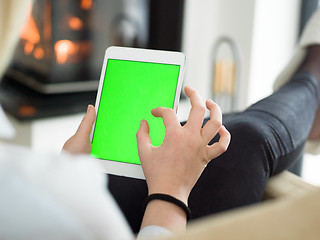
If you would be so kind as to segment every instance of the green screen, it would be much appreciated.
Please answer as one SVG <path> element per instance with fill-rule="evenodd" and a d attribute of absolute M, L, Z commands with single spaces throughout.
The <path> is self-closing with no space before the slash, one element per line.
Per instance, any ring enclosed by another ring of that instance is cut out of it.
<path fill-rule="evenodd" d="M 136 134 L 140 126 L 140 122 L 143 118 L 148 121 L 150 129 L 150 135 L 152 143 L 155 147 L 161 145 L 165 134 L 165 130 L 162 119 L 153 117 L 150 111 L 157 107 L 164 107 L 173 108 L 177 85 L 180 67 L 179 65 L 164 64 L 111 59 L 108 59 L 107 66 L 99 106 L 92 144 L 92 156 L 96 158 L 136 164 L 140 164 L 137 147 Z"/>

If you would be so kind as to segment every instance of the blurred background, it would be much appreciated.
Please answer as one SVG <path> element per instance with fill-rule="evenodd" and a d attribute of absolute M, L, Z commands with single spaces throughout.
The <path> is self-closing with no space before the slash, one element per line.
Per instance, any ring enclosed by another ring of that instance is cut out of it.
<path fill-rule="evenodd" d="M 0 102 L 19 133 L 12 142 L 32 147 L 36 151 L 44 151 L 59 152 L 65 140 L 74 133 L 89 103 L 94 104 L 105 49 L 112 45 L 179 51 L 184 52 L 187 56 L 187 65 L 184 85 L 190 85 L 197 89 L 203 98 L 212 98 L 221 106 L 224 113 L 239 111 L 272 92 L 272 84 L 281 70 L 291 58 L 298 38 L 305 23 L 312 13 L 320 5 L 318 0 L 176 0 L 34 0 L 33 6 L 29 6 L 29 16 L 20 33 L 20 38 L 11 64 L 0 84 Z M 317 158 L 305 154 L 304 161 L 300 161 L 293 171 L 313 183 L 320 185 L 320 179 L 314 170 L 320 168 Z M 180 120 L 185 120 L 190 106 L 182 94 L 178 115 Z"/>

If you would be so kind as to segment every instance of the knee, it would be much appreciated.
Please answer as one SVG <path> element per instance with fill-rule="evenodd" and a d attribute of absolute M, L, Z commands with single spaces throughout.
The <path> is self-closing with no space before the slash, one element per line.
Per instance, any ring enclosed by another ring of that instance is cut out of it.
<path fill-rule="evenodd" d="M 267 122 L 269 121 L 262 118 L 258 118 L 251 116 L 246 116 L 239 115 L 225 123 L 226 128 L 228 129 L 231 134 L 231 138 L 232 142 L 237 142 L 237 145 L 244 147 L 242 145 L 249 146 L 252 148 L 257 148 L 266 147 L 269 145 L 268 142 L 271 137 L 272 133 L 277 132 L 271 127 L 273 126 Z M 215 137 L 212 141 L 213 142 L 217 141 L 219 137 Z"/>
<path fill-rule="evenodd" d="M 273 131 L 267 123 L 251 117 L 249 118 L 245 117 L 245 118 L 240 117 L 226 124 L 227 129 L 231 132 L 231 142 L 229 148 L 226 153 L 227 160 L 233 162 L 233 164 L 251 175 L 258 172 L 263 176 L 269 176 L 272 174 L 273 164 L 273 160 L 275 157 L 274 151 L 272 147 L 272 143 L 270 141 Z"/>

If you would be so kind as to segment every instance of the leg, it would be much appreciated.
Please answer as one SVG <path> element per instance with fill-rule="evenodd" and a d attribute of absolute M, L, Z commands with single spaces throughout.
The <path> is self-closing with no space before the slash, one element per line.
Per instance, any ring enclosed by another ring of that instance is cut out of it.
<path fill-rule="evenodd" d="M 320 58 L 316 59 L 307 59 L 299 71 L 308 71 L 314 74 L 300 72 L 295 75 L 290 83 L 284 86 L 280 90 L 269 97 L 257 103 L 225 124 L 232 135 L 232 140 L 227 152 L 209 164 L 191 193 L 189 200 L 189 204 L 195 218 L 260 201 L 263 195 L 265 185 L 269 177 L 282 171 L 290 166 L 301 155 L 315 116 L 320 98 L 320 87 L 317 78 L 320 77 L 317 72 L 319 67 L 314 70 L 313 66 L 320 66 Z"/>
<path fill-rule="evenodd" d="M 320 54 L 320 45 L 313 45 L 309 47 L 305 62 L 300 68 L 299 71 L 304 71 L 311 72 L 319 81 L 320 79 L 320 62 L 319 58 Z M 320 109 L 319 105 L 314 118 L 313 124 L 308 137 L 309 140 L 316 140 L 320 138 Z"/>

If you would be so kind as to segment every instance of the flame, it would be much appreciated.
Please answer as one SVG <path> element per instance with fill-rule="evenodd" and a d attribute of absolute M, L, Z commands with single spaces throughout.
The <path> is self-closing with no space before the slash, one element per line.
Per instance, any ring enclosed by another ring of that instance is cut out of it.
<path fill-rule="evenodd" d="M 73 42 L 69 40 L 59 40 L 59 41 L 55 43 L 54 48 L 56 56 L 56 60 L 58 64 L 63 64 L 67 62 L 77 62 L 82 60 L 80 59 L 85 59 L 90 51 L 91 47 L 91 43 L 89 41 L 85 41 Z"/>
<path fill-rule="evenodd" d="M 44 53 L 44 52 L 43 48 L 39 47 L 37 47 L 34 49 L 34 53 L 33 53 L 35 58 L 38 60 L 44 59 L 43 58 L 45 54 Z"/>
<path fill-rule="evenodd" d="M 30 55 L 32 52 L 34 48 L 35 44 L 39 43 L 40 41 L 40 36 L 39 31 L 37 27 L 34 19 L 31 14 L 31 5 L 30 5 L 28 10 L 29 14 L 30 12 L 28 20 L 26 21 L 21 29 L 20 34 L 20 38 L 26 41 L 24 49 L 25 53 L 25 54 Z"/>
<path fill-rule="evenodd" d="M 74 16 L 70 18 L 68 23 L 70 28 L 74 30 L 80 30 L 82 28 L 83 24 L 82 20 L 79 18 Z"/>
<path fill-rule="evenodd" d="M 69 40 L 61 40 L 57 42 L 56 41 L 55 47 L 54 47 L 58 64 L 64 64 L 67 60 L 69 55 L 71 55 L 75 53 L 77 49 L 77 48 L 73 42 Z"/>
<path fill-rule="evenodd" d="M 26 55 L 30 55 L 32 52 L 34 48 L 34 44 L 30 43 L 31 42 L 26 42 L 24 47 L 24 51 Z"/>
<path fill-rule="evenodd" d="M 80 5 L 83 10 L 90 10 L 92 6 L 92 0 L 81 0 L 81 5 Z"/>

